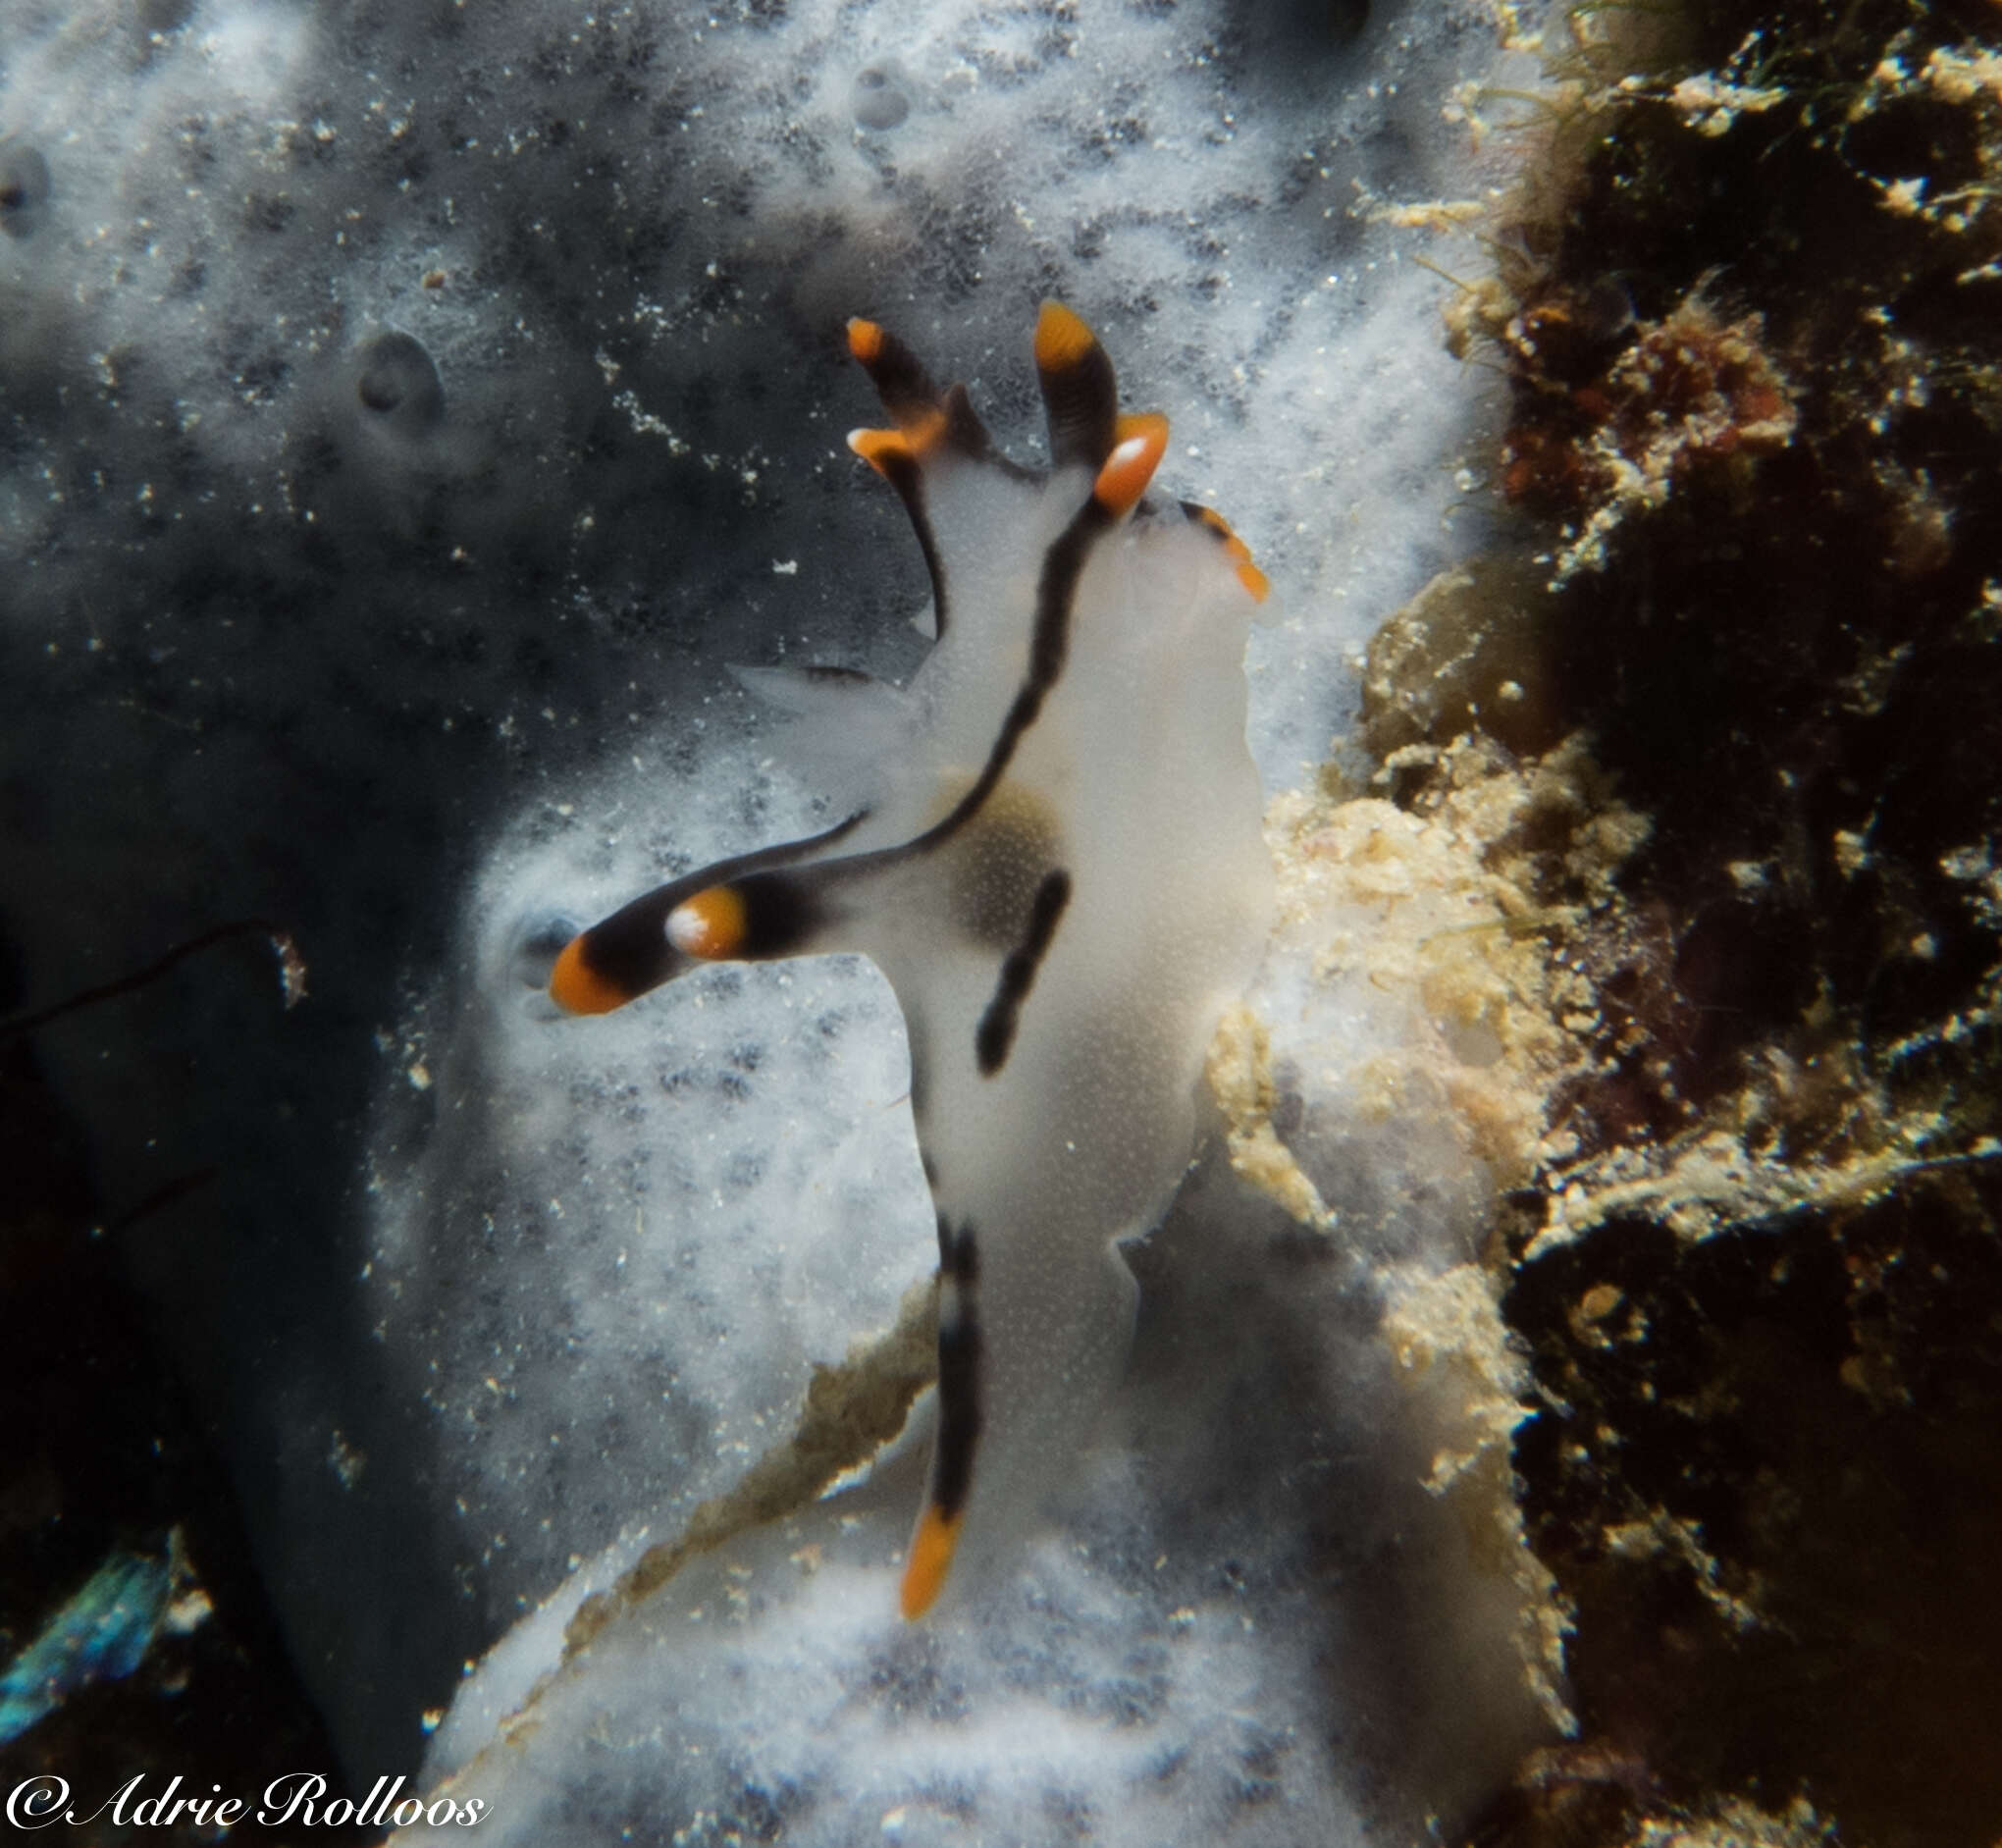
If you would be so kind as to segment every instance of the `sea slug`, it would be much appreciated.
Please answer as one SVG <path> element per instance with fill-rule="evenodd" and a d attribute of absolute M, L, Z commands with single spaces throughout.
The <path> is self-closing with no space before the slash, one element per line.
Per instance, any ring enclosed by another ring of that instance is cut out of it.
<path fill-rule="evenodd" d="M 928 1490 L 904 1569 L 901 1609 L 915 1618 L 934 1604 L 957 1556 L 996 1543 L 1079 1447 L 1127 1351 L 1137 1291 L 1116 1242 L 1148 1232 L 1174 1193 L 1194 1140 L 1194 1087 L 1218 1013 L 1254 971 L 1272 905 L 1258 780 L 1244 742 L 1246 628 L 1268 588 L 1245 547 L 1211 508 L 1146 496 L 1169 436 L 1164 416 L 1121 414 L 1111 361 L 1081 318 L 1054 301 L 1042 307 L 1033 345 L 1048 426 L 1050 467 L 1033 472 L 999 454 L 960 385 L 940 393 L 907 345 L 870 321 L 851 322 L 848 344 L 873 381 L 894 427 L 854 432 L 849 446 L 899 491 L 932 577 L 935 647 L 904 689 L 842 670 L 754 671 L 746 679 L 812 725 L 819 754 L 855 792 L 847 817 L 821 833 L 707 867 L 637 899 L 569 942 L 556 959 L 550 991 L 571 1013 L 607 1012 L 705 961 L 860 951 L 875 961 L 894 988 L 908 1025 L 916 1132 L 936 1209 L 940 1258 L 938 1411 Z"/>

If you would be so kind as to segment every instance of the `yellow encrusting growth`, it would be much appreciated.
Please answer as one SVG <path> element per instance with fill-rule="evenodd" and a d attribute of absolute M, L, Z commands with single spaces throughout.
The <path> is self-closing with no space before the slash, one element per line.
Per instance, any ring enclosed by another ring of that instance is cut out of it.
<path fill-rule="evenodd" d="M 1465 739 L 1447 748 L 1421 747 L 1442 770 L 1441 789 L 1420 814 L 1371 796 L 1300 791 L 1277 798 L 1267 817 L 1267 839 L 1280 874 L 1280 938 L 1299 945 L 1324 982 L 1361 975 L 1376 992 L 1408 992 L 1422 1007 L 1423 1031 L 1406 1048 L 1379 1053 L 1357 1068 L 1357 1106 L 1372 1120 L 1388 1120 L 1426 1095 L 1448 1105 L 1469 1152 L 1487 1164 L 1501 1187 L 1520 1186 L 1538 1169 L 1572 1152 L 1547 1120 L 1548 1099 L 1562 1078 L 1585 1068 L 1592 1056 L 1590 989 L 1553 953 L 1582 914 L 1575 904 L 1550 904 L 1545 896 L 1554 879 L 1586 902 L 1647 836 L 1647 821 L 1613 803 L 1582 743 L 1573 740 L 1537 763 L 1517 766 L 1494 746 Z M 1313 1224 L 1300 1184 L 1259 1132 L 1267 1111 L 1255 1074 L 1234 1084 L 1219 1082 L 1233 1068 L 1212 1051 L 1210 1080 L 1232 1126 L 1233 1166 L 1290 1211 Z M 1242 1043 L 1256 1047 L 1256 1021 L 1233 1028 Z"/>
<path fill-rule="evenodd" d="M 1314 1184 L 1276 1131 L 1270 1116 L 1279 1091 L 1271 1067 L 1269 1030 L 1253 1010 L 1240 1004 L 1228 1010 L 1220 1021 L 1206 1057 L 1205 1076 L 1227 1122 L 1227 1149 L 1232 1168 L 1252 1187 L 1284 1207 L 1297 1222 L 1321 1230 L 1332 1230 L 1335 1219 Z"/>
<path fill-rule="evenodd" d="M 1435 1274 L 1419 1266 L 1402 1267 L 1390 1274 L 1383 1332 L 1412 1396 L 1430 1400 L 1433 1449 L 1424 1482 L 1429 1493 L 1456 1499 L 1477 1558 L 1514 1587 L 1513 1637 L 1525 1683 L 1553 1726 L 1567 1736 L 1577 1729 L 1562 1687 L 1568 1615 L 1552 1573 L 1530 1547 L 1512 1484 L 1511 1439 L 1528 1412 L 1530 1377 L 1500 1311 L 1500 1283 L 1484 1266 L 1468 1262 Z"/>
<path fill-rule="evenodd" d="M 1306 973 L 1307 990 L 1272 986 L 1225 1018 L 1210 1050 L 1207 1079 L 1226 1119 L 1230 1159 L 1238 1176 L 1304 1225 L 1367 1241 L 1366 1223 L 1340 1224 L 1319 1189 L 1347 1158 L 1316 1138 L 1311 1103 L 1300 1135 L 1287 1129 L 1282 1096 L 1288 1068 L 1340 1068 L 1344 1143 L 1417 1120 L 1446 1122 L 1464 1156 L 1501 1188 L 1519 1188 L 1576 1153 L 1552 1107 L 1566 1081 L 1591 1068 L 1597 1055 L 1593 994 L 1564 952 L 1594 907 L 1611 902 L 1611 873 L 1647 838 L 1647 820 L 1620 806 L 1580 739 L 1527 762 L 1470 734 L 1448 744 L 1406 745 L 1400 753 L 1433 773 L 1409 808 L 1358 792 L 1331 768 L 1319 786 L 1278 797 L 1267 814 L 1267 839 L 1280 878 L 1274 966 Z M 1524 1415 L 1528 1379 L 1500 1313 L 1499 1244 L 1442 1271 L 1420 1262 L 1386 1267 L 1383 1334 L 1402 1379 L 1415 1476 L 1457 1510 L 1484 1584 L 1481 1619 L 1511 1640 L 1519 1680 L 1560 1733 L 1576 1727 L 1561 1687 L 1567 1614 L 1551 1574 L 1530 1549 L 1511 1487 L 1510 1437 Z M 1358 1061 L 1318 1036 L 1360 1010 L 1384 1018 L 1380 1049 Z M 1303 1039 L 1296 1021 L 1322 1020 Z"/>

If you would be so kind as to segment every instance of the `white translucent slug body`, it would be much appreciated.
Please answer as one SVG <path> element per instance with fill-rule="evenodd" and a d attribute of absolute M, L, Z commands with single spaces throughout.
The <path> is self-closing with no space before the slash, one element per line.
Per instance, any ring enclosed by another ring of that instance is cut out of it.
<path fill-rule="evenodd" d="M 826 834 L 723 862 L 644 896 L 570 942 L 557 961 L 551 993 L 571 1012 L 605 1012 L 704 961 L 860 950 L 877 962 L 897 994 L 909 1029 L 916 1131 L 937 1209 L 941 1268 L 939 1414 L 930 1480 L 902 1583 L 905 1615 L 920 1616 L 938 1597 L 963 1536 L 1004 1533 L 1075 1451 L 1124 1361 L 1136 1289 L 1115 1242 L 1148 1231 L 1174 1191 L 1192 1146 L 1194 1088 L 1219 1009 L 1251 976 L 1272 906 L 1258 781 L 1245 746 L 1245 630 L 1266 586 L 1242 546 L 1209 510 L 1143 498 L 1168 437 L 1164 418 L 1119 416 L 1111 362 L 1076 314 L 1047 303 L 1035 336 L 1054 466 L 1036 475 L 999 457 L 959 387 L 939 394 L 909 350 L 870 322 L 851 323 L 850 340 L 897 425 L 849 440 L 903 495 L 932 574 L 938 642 L 904 691 L 846 674 L 749 672 L 748 682 L 806 716 L 861 793 L 854 814 Z"/>

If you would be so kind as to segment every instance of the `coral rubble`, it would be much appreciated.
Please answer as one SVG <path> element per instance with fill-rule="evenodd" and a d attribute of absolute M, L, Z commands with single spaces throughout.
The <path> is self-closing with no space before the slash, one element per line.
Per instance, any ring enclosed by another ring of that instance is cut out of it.
<path fill-rule="evenodd" d="M 1503 368 L 1513 404 L 1494 477 L 1527 520 L 1529 561 L 1496 557 L 1436 585 L 1374 644 L 1361 743 L 1407 813 L 1439 807 L 1467 752 L 1487 747 L 1533 767 L 1579 737 L 1641 838 L 1597 895 L 1548 920 L 1548 968 L 1572 981 L 1573 1061 L 1552 1087 L 1536 1170 L 1502 1202 L 1507 1324 L 1528 1345 L 1540 1408 L 1514 1437 L 1527 1533 L 1575 1618 L 1566 1658 L 1580 1743 L 1528 1761 L 1483 1840 L 1825 1839 L 1977 1848 L 2002 1823 L 2002 1767 L 1984 1737 L 2001 1696 L 2002 1612 L 1988 1564 L 2002 1536 L 2002 1264 L 1996 829 L 2001 817 L 2002 220 L 1992 208 L 2002 127 L 1992 11 L 1755 0 L 1576 15 L 1533 170 L 1496 229 L 1498 274 L 1454 304 L 1455 344 Z"/>

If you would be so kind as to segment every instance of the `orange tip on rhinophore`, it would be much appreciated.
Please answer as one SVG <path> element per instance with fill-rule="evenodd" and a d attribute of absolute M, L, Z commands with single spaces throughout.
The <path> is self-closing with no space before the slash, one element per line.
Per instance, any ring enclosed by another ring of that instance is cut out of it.
<path fill-rule="evenodd" d="M 1071 309 L 1052 299 L 1041 304 L 1034 338 L 1034 355 L 1037 365 L 1047 371 L 1060 371 L 1078 363 L 1095 343 L 1095 338 L 1087 324 Z"/>
<path fill-rule="evenodd" d="M 1169 434 L 1168 419 L 1157 412 L 1121 416 L 1117 421 L 1115 446 L 1099 472 L 1093 490 L 1095 499 L 1113 514 L 1124 514 L 1135 504 L 1145 491 L 1165 451 Z"/>
<path fill-rule="evenodd" d="M 942 1590 L 953 1559 L 962 1515 L 946 1516 L 936 1505 L 926 1505 L 913 1540 L 900 1590 L 900 1609 L 907 1621 L 919 1619 L 933 1606 Z"/>
<path fill-rule="evenodd" d="M 584 936 L 580 934 L 563 947 L 553 969 L 548 991 L 556 1004 L 571 1014 L 594 1015 L 611 1012 L 633 997 L 590 966 L 583 951 Z"/>
<path fill-rule="evenodd" d="M 743 898 L 733 886 L 717 884 L 697 893 L 670 912 L 665 930 L 671 946 L 682 954 L 709 960 L 730 957 L 744 940 L 747 916 Z"/>
<path fill-rule="evenodd" d="M 848 433 L 847 442 L 851 449 L 879 473 L 887 473 L 887 463 L 893 459 L 911 460 L 911 449 L 900 431 L 861 428 Z"/>
<path fill-rule="evenodd" d="M 872 363 L 880 351 L 884 332 L 878 324 L 857 317 L 847 322 L 847 336 L 852 356 L 865 365 Z"/>

